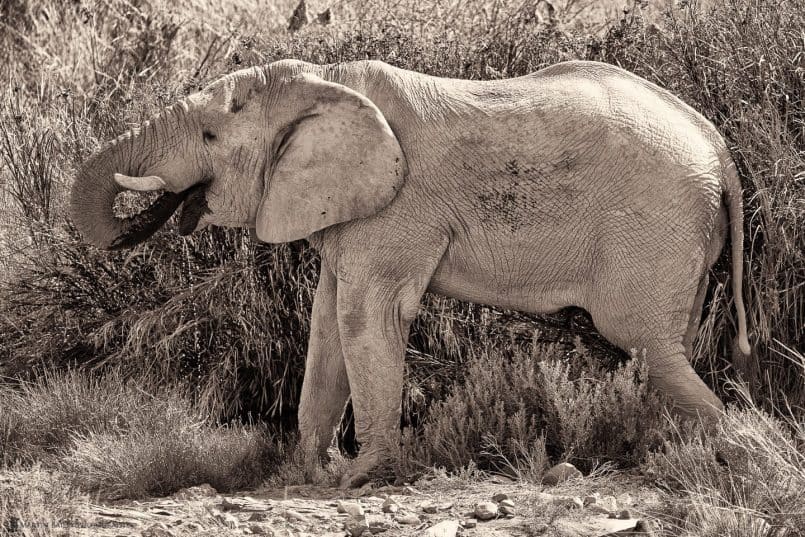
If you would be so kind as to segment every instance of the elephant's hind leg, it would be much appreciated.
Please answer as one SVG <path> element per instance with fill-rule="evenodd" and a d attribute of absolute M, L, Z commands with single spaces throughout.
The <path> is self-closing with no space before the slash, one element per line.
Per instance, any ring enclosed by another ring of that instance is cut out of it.
<path fill-rule="evenodd" d="M 343 414 L 349 395 L 349 387 L 338 329 L 336 307 L 336 279 L 323 260 L 321 273 L 313 304 L 309 343 L 299 411 L 299 426 L 302 445 L 307 452 L 324 459 Z"/>
<path fill-rule="evenodd" d="M 624 278 L 625 287 L 616 284 L 615 279 L 610 283 L 609 292 L 588 309 L 599 332 L 613 344 L 627 351 L 635 349 L 639 352 L 645 349 L 650 381 L 654 387 L 670 397 L 678 414 L 692 417 L 698 415 L 716 415 L 723 406 L 717 397 L 692 368 L 688 358 L 695 330 L 692 326 L 698 327 L 700 311 L 707 281 L 684 285 L 685 279 L 666 272 L 666 279 L 679 285 L 672 290 L 670 286 L 652 286 L 642 283 L 645 279 L 634 277 Z"/>

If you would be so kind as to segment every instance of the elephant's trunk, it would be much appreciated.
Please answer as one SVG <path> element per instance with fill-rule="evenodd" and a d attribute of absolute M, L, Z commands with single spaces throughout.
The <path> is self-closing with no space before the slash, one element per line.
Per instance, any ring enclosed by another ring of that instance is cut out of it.
<path fill-rule="evenodd" d="M 134 142 L 139 139 L 137 134 L 128 133 L 111 142 L 105 149 L 92 157 L 81 167 L 71 191 L 71 209 L 73 222 L 86 241 L 100 248 L 109 249 L 118 249 L 131 247 L 147 239 L 170 218 L 186 196 L 186 192 L 175 193 L 166 191 L 149 207 L 136 215 L 126 218 L 119 218 L 114 215 L 113 208 L 115 197 L 124 189 L 114 181 L 114 174 L 139 175 L 141 160 L 134 151 Z"/>

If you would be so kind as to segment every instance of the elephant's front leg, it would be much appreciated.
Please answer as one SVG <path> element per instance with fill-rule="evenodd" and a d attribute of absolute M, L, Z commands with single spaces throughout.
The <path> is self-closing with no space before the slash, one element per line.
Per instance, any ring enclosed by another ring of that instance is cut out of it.
<path fill-rule="evenodd" d="M 311 322 L 310 336 L 299 410 L 299 424 L 301 444 L 306 453 L 315 455 L 323 460 L 330 445 L 335 431 L 339 424 L 349 395 L 349 388 L 338 328 L 336 304 L 336 278 L 323 260 L 320 277 L 313 304 Z"/>
<path fill-rule="evenodd" d="M 349 283 L 340 280 L 338 290 L 338 321 L 355 416 L 356 436 L 361 445 L 359 453 L 349 472 L 343 476 L 341 484 L 345 487 L 359 486 L 368 480 L 368 473 L 378 465 L 399 455 L 401 404 L 404 373 L 404 357 L 410 325 L 418 310 L 421 296 L 427 285 L 411 281 L 388 283 L 373 282 Z"/>

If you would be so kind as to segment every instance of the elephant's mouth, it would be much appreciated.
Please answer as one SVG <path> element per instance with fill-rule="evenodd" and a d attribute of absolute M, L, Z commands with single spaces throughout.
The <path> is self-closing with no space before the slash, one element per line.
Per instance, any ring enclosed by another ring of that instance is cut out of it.
<path fill-rule="evenodd" d="M 165 192 L 146 209 L 124 220 L 123 232 L 109 246 L 110 251 L 130 248 L 146 240 L 165 224 L 182 204 L 182 210 L 179 216 L 179 231 L 181 235 L 188 235 L 196 229 L 202 216 L 209 211 L 206 200 L 206 183 L 200 183 L 178 193 Z"/>

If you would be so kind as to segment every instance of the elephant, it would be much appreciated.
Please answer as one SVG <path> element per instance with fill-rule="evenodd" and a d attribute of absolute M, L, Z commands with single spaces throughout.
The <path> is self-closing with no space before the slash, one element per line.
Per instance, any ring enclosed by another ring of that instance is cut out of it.
<path fill-rule="evenodd" d="M 746 356 L 750 351 L 742 293 L 743 223 L 741 182 L 723 137 L 707 119 L 666 90 L 614 65 L 587 61 L 563 61 L 522 77 L 488 81 L 441 78 L 398 68 L 377 60 L 318 65 L 296 60 L 284 60 L 227 74 L 114 140 L 81 165 L 71 192 L 72 221 L 87 242 L 104 249 L 128 248 L 144 241 L 181 206 L 178 228 L 185 235 L 210 225 L 251 228 L 261 242 L 280 243 L 304 239 L 320 253 L 321 267 L 311 315 L 311 328 L 298 416 L 301 443 L 323 457 L 351 396 L 360 451 L 341 484 L 351 487 L 365 481 L 367 473 L 398 454 L 405 351 L 410 327 L 426 291 L 462 300 L 533 313 L 550 313 L 571 305 L 586 309 L 601 335 L 620 349 L 645 349 L 651 386 L 668 395 L 680 416 L 718 416 L 722 403 L 689 364 L 708 285 L 708 274 L 730 234 L 732 291 L 738 326 L 735 346 Z M 112 211 L 114 199 L 123 189 L 164 192 L 148 209 L 123 219 Z"/>

